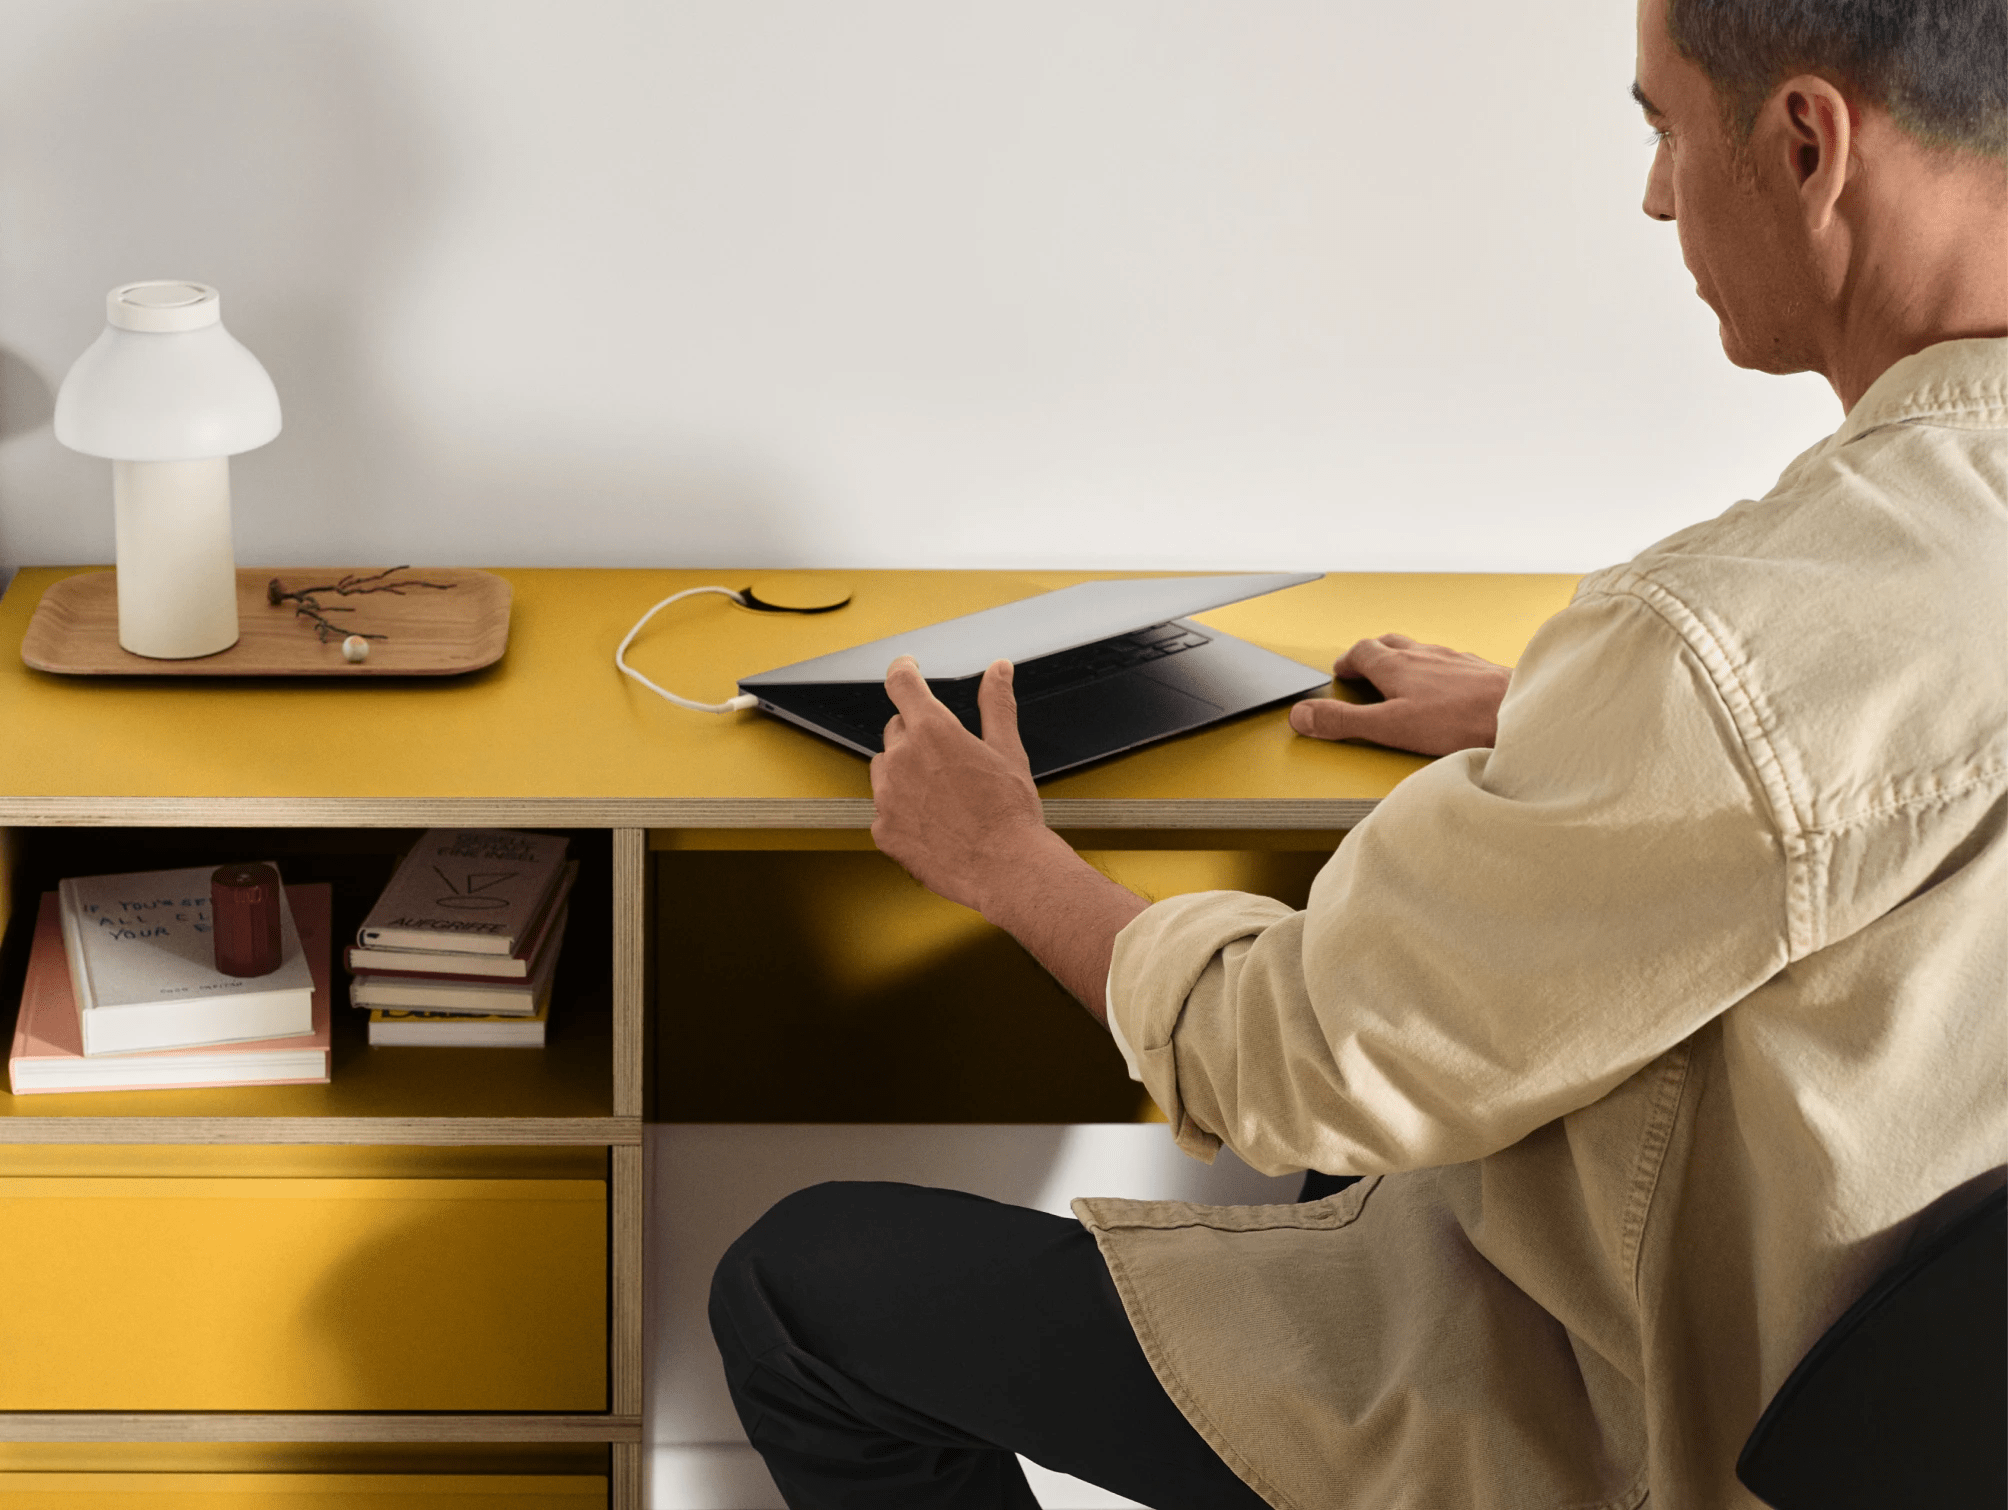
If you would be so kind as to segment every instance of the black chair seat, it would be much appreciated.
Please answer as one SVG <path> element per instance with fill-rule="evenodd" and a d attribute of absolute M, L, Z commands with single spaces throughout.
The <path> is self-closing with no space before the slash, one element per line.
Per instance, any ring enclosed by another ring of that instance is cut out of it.
<path fill-rule="evenodd" d="M 1821 1337 L 1773 1397 L 1735 1465 L 1739 1480 L 1775 1510 L 2002 1510 L 2008 1503 L 2008 1188 L 2003 1188 L 1889 1271 Z"/>

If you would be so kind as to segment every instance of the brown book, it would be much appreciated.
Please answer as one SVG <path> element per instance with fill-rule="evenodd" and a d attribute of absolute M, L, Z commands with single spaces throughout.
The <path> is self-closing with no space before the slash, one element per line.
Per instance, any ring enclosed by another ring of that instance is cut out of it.
<path fill-rule="evenodd" d="M 577 861 L 566 863 L 558 885 L 545 902 L 542 913 L 514 954 L 500 956 L 445 952 L 350 947 L 345 953 L 348 969 L 358 977 L 380 974 L 413 975 L 464 981 L 523 981 L 537 974 L 547 953 L 561 947 L 566 904 L 580 868 Z"/>
<path fill-rule="evenodd" d="M 532 1016 L 549 997 L 560 950 L 554 946 L 543 953 L 536 974 L 526 981 L 487 979 L 457 979 L 428 974 L 375 972 L 355 976 L 350 989 L 351 1005 L 362 1010 L 394 1009 L 479 1015 Z"/>
<path fill-rule="evenodd" d="M 402 861 L 363 924 L 356 940 L 362 948 L 509 957 L 524 945 L 546 908 L 563 873 L 567 840 L 553 836 L 512 831 L 430 829 Z"/>

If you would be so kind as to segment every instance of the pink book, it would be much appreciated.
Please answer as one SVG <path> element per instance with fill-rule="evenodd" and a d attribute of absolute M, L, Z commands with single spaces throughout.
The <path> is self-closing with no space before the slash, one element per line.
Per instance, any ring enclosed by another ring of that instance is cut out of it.
<path fill-rule="evenodd" d="M 10 1082 L 13 1095 L 77 1091 L 188 1088 L 329 1082 L 330 1034 L 330 888 L 324 883 L 285 888 L 312 977 L 312 1032 L 303 1035 L 201 1047 L 85 1057 L 61 925 L 57 893 L 46 893 L 41 901 L 10 1058 Z"/>

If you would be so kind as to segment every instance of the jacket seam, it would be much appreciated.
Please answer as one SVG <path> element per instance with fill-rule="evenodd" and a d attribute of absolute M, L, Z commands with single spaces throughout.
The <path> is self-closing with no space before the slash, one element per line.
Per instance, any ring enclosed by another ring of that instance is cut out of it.
<path fill-rule="evenodd" d="M 1364 1183 L 1354 1210 L 1343 1221 L 1314 1223 L 1277 1221 L 1251 1225 L 1226 1226 L 1196 1218 L 1177 1222 L 1167 1222 L 1159 1220 L 1129 1222 L 1108 1220 L 1098 1216 L 1094 1224 L 1096 1228 L 1109 1231 L 1172 1231 L 1196 1229 L 1232 1233 L 1290 1230 L 1295 1231 L 1340 1231 L 1355 1224 L 1364 1213 L 1368 1204 L 1384 1177 L 1371 1175 Z M 1293 1203 L 1285 1209 L 1298 1210 L 1306 1203 Z"/>
<path fill-rule="evenodd" d="M 1692 1048 L 1685 1042 L 1672 1052 L 1678 1057 L 1667 1069 L 1656 1091 L 1651 1115 L 1641 1140 L 1624 1226 L 1622 1260 L 1628 1273 L 1634 1306 L 1642 1306 L 1643 1236 L 1649 1221 L 1692 1065 Z"/>
<path fill-rule="evenodd" d="M 1807 830 L 1809 834 L 1834 835 L 1875 820 L 1948 803 L 1976 788 L 1983 788 L 2008 778 L 2008 764 L 1996 763 L 1950 785 L 1934 787 L 1930 790 L 1903 797 L 1893 797 L 1869 807 L 1858 809 Z"/>
<path fill-rule="evenodd" d="M 1602 590 L 1607 596 L 1627 598 L 1658 619 L 1695 658 L 1735 731 L 1736 745 L 1751 768 L 1784 853 L 1786 870 L 1783 889 L 1784 925 L 1788 957 L 1797 958 L 1818 948 L 1817 908 L 1804 842 L 1809 833 L 1807 805 L 1795 788 L 1761 702 L 1724 646 L 1684 601 L 1660 584 L 1629 567 L 1616 574 Z"/>
<path fill-rule="evenodd" d="M 1806 834 L 1802 843 L 1802 870 L 1805 880 L 1802 908 L 1807 921 L 1806 953 L 1810 952 L 1830 938 L 1830 921 L 1828 903 L 1832 890 L 1834 844 L 1832 834 L 1825 830 Z"/>
<path fill-rule="evenodd" d="M 1786 833 L 1803 832 L 1808 826 L 1804 802 L 1795 788 L 1760 702 L 1721 643 L 1686 603 L 1660 584 L 1629 569 L 1606 590 L 1610 595 L 1629 598 L 1654 615 L 1694 654 L 1736 728 L 1738 742 L 1757 773 L 1777 828 Z M 1734 699 L 1723 686 L 1726 680 L 1735 691 Z M 1738 716 L 1739 706 L 1749 714 L 1747 719 Z M 1775 775 L 1776 792 L 1767 774 Z M 1763 749 L 1752 748 L 1753 738 Z"/>
<path fill-rule="evenodd" d="M 1975 410 L 1937 410 L 1921 414 L 1892 416 L 1879 419 L 1848 435 L 1841 445 L 1846 446 L 1889 430 L 1911 428 L 1933 428 L 1967 431 L 1991 431 L 2008 427 L 2008 410 L 1997 405 Z"/>

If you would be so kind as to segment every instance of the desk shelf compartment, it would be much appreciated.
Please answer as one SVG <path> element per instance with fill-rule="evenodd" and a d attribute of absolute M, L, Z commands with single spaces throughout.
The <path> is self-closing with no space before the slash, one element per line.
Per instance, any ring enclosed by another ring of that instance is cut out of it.
<path fill-rule="evenodd" d="M 1128 1075 L 1110 1039 L 1020 946 L 976 914 L 925 892 L 862 834 L 652 834 L 656 938 L 658 942 L 655 1116 L 670 1123 L 1054 1124 L 1158 1120 L 1162 1115 Z M 1216 888 L 1260 892 L 1300 908 L 1340 835 L 1261 834 L 1246 848 L 1121 846 L 1132 835 L 1089 834 L 1081 852 L 1110 876 L 1152 898 Z M 1239 841 L 1239 834 L 1201 834 L 1209 842 Z"/>
<path fill-rule="evenodd" d="M 251 857 L 277 858 L 289 881 L 328 881 L 334 886 L 336 958 L 332 1082 L 327 1085 L 14 1096 L 0 1090 L 0 1143 L 160 1141 L 189 1142 L 569 1143 L 607 1145 L 639 1142 L 639 1117 L 616 1115 L 614 1102 L 613 915 L 611 837 L 607 830 L 572 831 L 572 854 L 582 862 L 551 1009 L 549 1041 L 543 1049 L 370 1048 L 365 1015 L 350 1008 L 339 952 L 388 877 L 397 853 L 416 833 L 395 829 L 257 830 L 18 828 L 9 831 L 8 880 L 0 895 L 13 903 L 0 959 L 0 1021 L 11 1038 L 35 897 L 66 875 L 169 868 Z"/>

